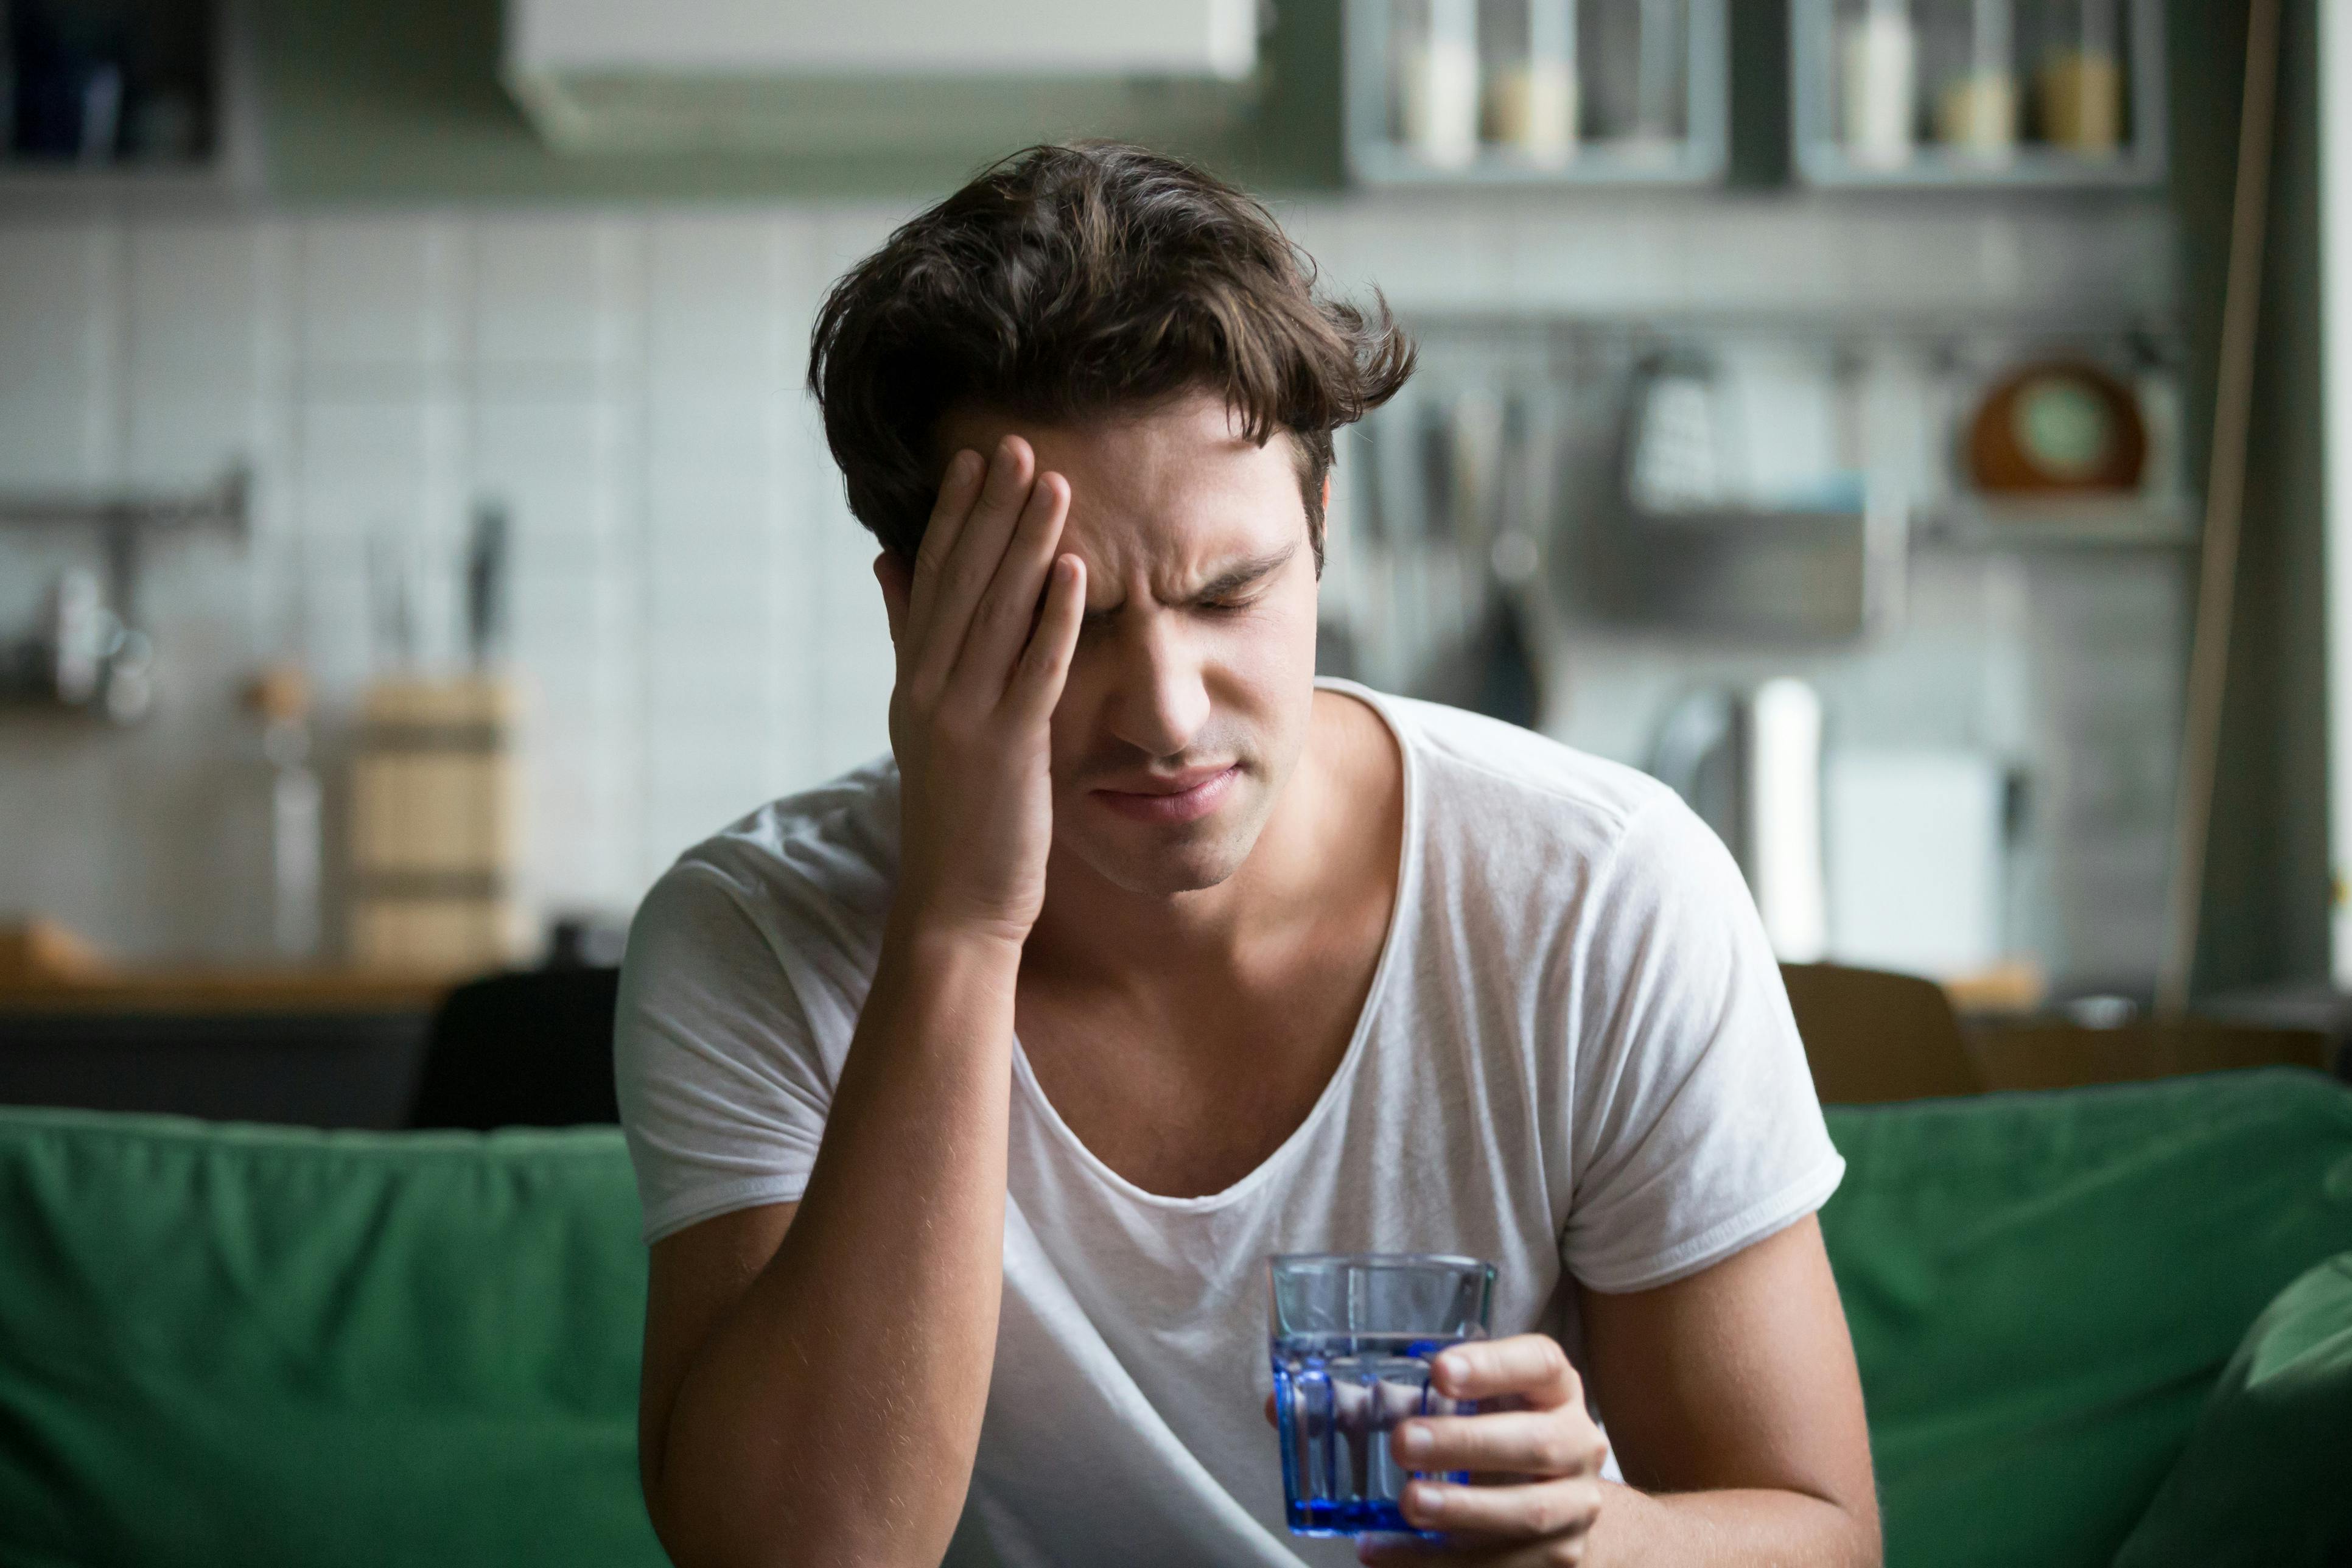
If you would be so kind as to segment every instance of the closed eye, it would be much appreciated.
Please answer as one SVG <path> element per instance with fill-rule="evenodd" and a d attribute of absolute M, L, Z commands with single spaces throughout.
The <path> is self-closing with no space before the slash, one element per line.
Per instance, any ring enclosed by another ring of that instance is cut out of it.
<path fill-rule="evenodd" d="M 1181 603 L 1186 608 L 1212 615 L 1235 615 L 1255 607 L 1271 589 L 1271 581 L 1296 553 L 1296 545 L 1263 556 L 1245 560 L 1204 584 L 1193 597 Z M 1124 603 L 1087 611 L 1081 619 L 1080 637 L 1099 637 L 1108 629 L 1124 606 Z"/>

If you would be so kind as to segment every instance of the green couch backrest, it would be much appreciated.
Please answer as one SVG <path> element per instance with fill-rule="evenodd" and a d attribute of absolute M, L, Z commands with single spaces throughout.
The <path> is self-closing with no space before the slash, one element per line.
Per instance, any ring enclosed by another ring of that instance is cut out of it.
<path fill-rule="evenodd" d="M 37 1565 L 511 1563 L 659 1564 L 635 1487 L 634 1412 L 645 1268 L 630 1172 L 615 1131 L 339 1134 L 57 1111 L 0 1110 L 0 1563 Z M 2263 1304 L 2305 1267 L 2352 1244 L 2352 1094 L 2310 1074 L 2272 1071 L 2095 1090 L 1832 1111 L 1832 1129 L 1852 1168 L 1823 1218 L 1867 1384 L 1893 1564 L 2106 1563 L 2163 1476 L 2216 1372 Z"/>
<path fill-rule="evenodd" d="M 637 1493 L 634 1419 L 646 1269 L 633 1178 L 617 1129 L 398 1133 L 327 1132 L 75 1112 L 0 1112 L 0 1561 L 14 1565 L 364 1565 L 562 1563 L 579 1568 L 664 1563 Z"/>
<path fill-rule="evenodd" d="M 2262 1308 L 2309 1266 L 2352 1247 L 2352 1091 L 2315 1073 L 2284 1068 L 2096 1089 L 1831 1110 L 1831 1127 L 1850 1173 L 1822 1217 L 1864 1377 L 1891 1565 L 2029 1563 L 2043 1568 L 2108 1563 L 2163 1480 L 2218 1373 Z"/>

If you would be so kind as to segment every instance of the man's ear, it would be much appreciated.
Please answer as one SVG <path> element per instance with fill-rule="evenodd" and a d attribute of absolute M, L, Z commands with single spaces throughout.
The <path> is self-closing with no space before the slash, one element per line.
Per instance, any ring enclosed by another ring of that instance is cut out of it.
<path fill-rule="evenodd" d="M 1321 536 L 1315 552 L 1315 574 L 1318 585 L 1323 571 L 1329 540 L 1332 487 L 1331 473 L 1327 470 L 1321 480 L 1321 494 L 1319 515 L 1322 519 Z"/>
<path fill-rule="evenodd" d="M 873 562 L 873 570 L 882 593 L 891 637 L 895 647 L 899 642 L 911 589 L 911 573 L 896 553 L 886 548 Z"/>

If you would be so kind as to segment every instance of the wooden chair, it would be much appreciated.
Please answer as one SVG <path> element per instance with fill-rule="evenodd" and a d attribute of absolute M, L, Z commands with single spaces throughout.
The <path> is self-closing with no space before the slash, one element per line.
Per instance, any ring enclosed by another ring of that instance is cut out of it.
<path fill-rule="evenodd" d="M 1782 965 L 1782 974 L 1820 1099 L 1826 1103 L 1871 1103 L 1973 1094 L 1984 1088 L 1953 1006 L 1942 987 L 1921 977 L 1823 963 Z"/>

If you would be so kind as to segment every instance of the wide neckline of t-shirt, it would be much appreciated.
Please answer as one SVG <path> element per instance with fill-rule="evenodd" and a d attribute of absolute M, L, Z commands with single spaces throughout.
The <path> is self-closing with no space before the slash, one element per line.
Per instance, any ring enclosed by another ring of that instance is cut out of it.
<path fill-rule="evenodd" d="M 1048 1131 L 1098 1183 L 1132 1203 L 1169 1213 L 1208 1212 L 1241 1202 L 1297 1160 L 1345 1095 L 1368 1048 L 1373 1025 L 1419 897 L 1423 824 L 1421 765 L 1409 724 L 1397 714 L 1385 696 L 1356 682 L 1326 677 L 1316 679 L 1317 689 L 1340 692 L 1364 702 L 1387 727 L 1398 748 L 1401 765 L 1403 816 L 1395 897 L 1380 955 L 1346 1051 L 1306 1117 L 1258 1165 L 1220 1192 L 1187 1197 L 1153 1193 L 1133 1183 L 1102 1161 L 1066 1122 L 1036 1079 L 1016 1035 L 1013 1053 L 1015 1079 Z"/>

